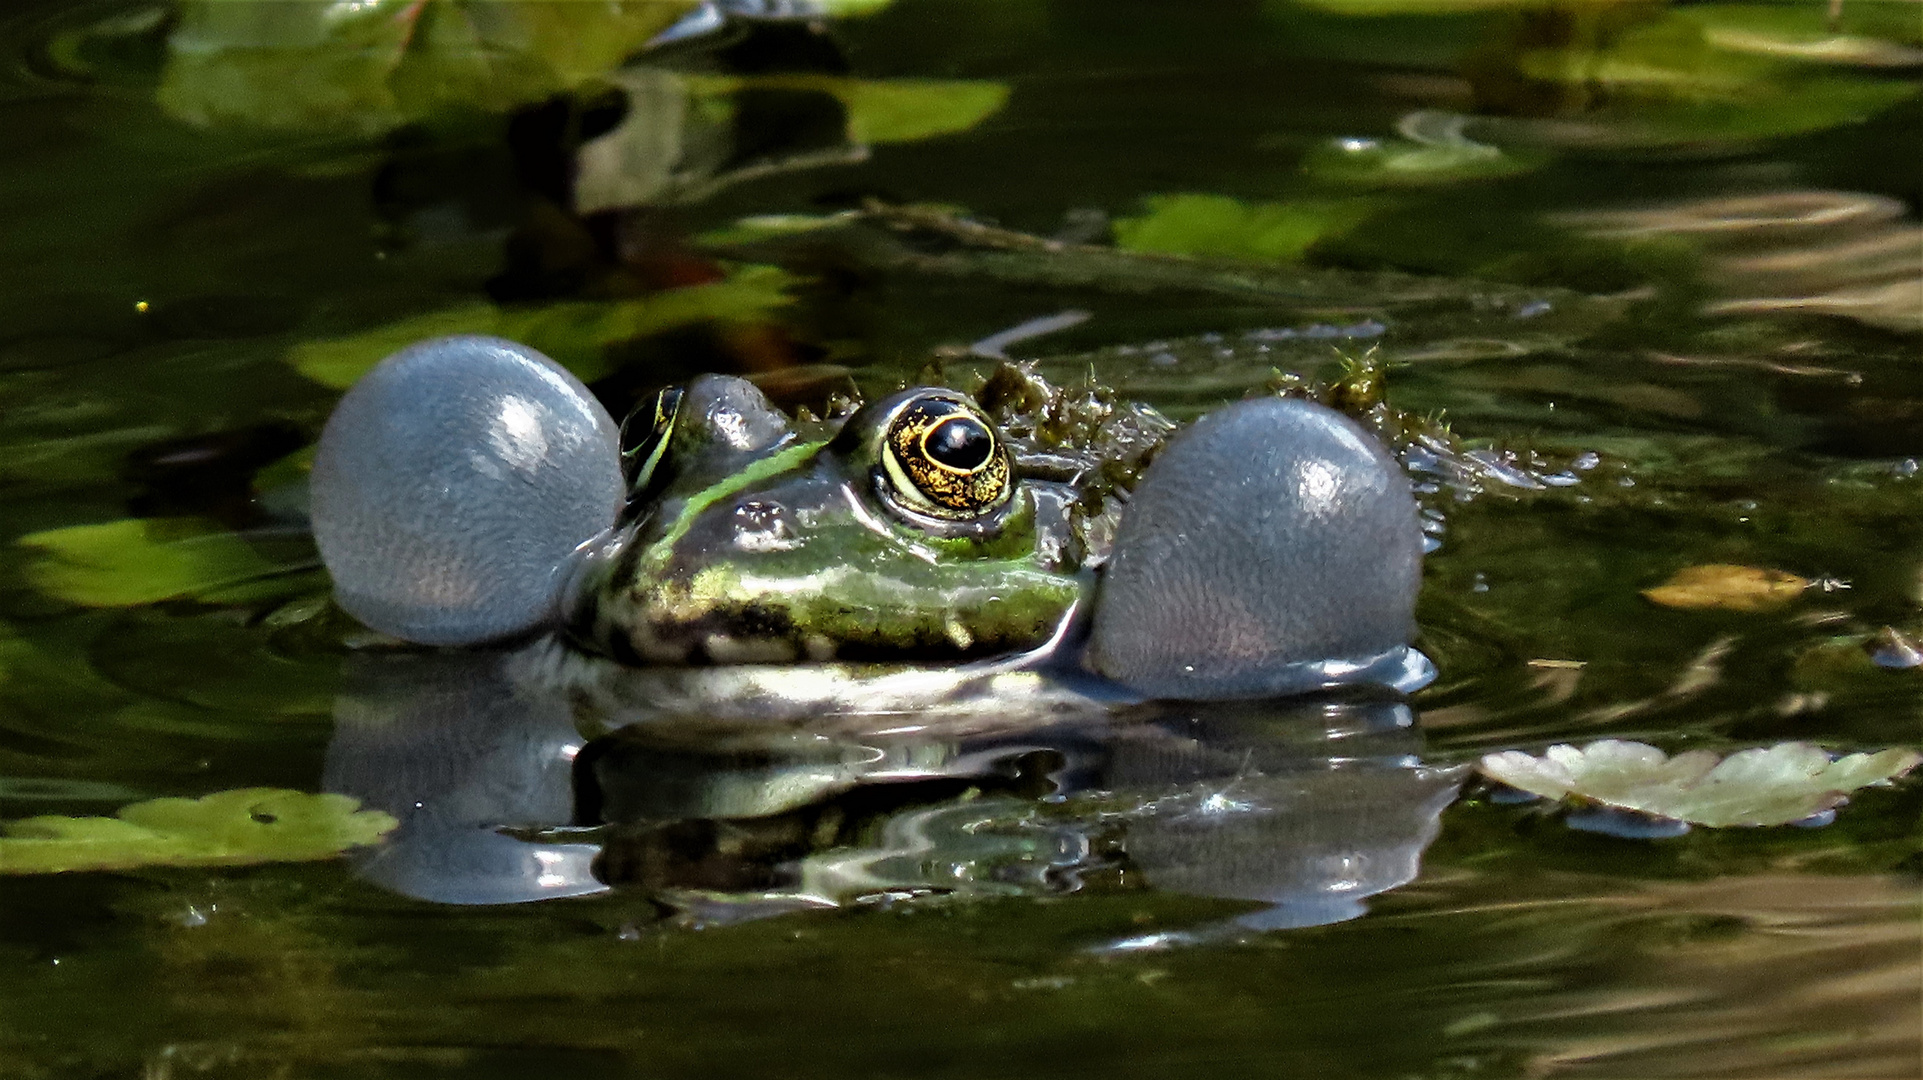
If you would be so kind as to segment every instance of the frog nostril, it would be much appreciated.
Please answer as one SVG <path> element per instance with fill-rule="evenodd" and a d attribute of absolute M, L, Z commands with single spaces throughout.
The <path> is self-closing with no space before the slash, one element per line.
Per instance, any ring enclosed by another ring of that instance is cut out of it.
<path fill-rule="evenodd" d="M 734 547 L 744 551 L 768 552 L 789 550 L 799 546 L 801 542 L 796 530 L 791 523 L 788 508 L 782 503 L 759 500 L 749 500 L 738 504 L 734 512 L 735 524 Z"/>

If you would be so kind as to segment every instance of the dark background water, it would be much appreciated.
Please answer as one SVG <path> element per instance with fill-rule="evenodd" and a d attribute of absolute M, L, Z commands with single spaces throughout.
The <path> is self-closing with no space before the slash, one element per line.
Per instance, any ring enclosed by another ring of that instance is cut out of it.
<path fill-rule="evenodd" d="M 1421 640 L 1442 676 L 1412 702 L 1421 729 L 1352 755 L 1235 727 L 1316 723 L 1195 713 L 1162 722 L 1217 758 L 1161 773 L 1079 732 L 999 751 L 984 775 L 889 795 L 841 788 L 747 826 L 621 826 L 598 835 L 631 871 L 612 892 L 528 905 L 465 908 L 402 896 L 362 863 L 326 862 L 0 877 L 0 1073 L 10 1076 L 1166 1075 L 1175 1069 L 1344 1076 L 1914 1076 L 1923 1070 L 1923 982 L 1917 938 L 1923 787 L 1863 791 L 1828 828 L 1711 831 L 1646 842 L 1570 831 L 1556 813 L 1470 794 L 1446 810 L 1417 878 L 1346 923 L 1266 931 L 1223 867 L 1272 859 L 1301 835 L 1183 833 L 1216 878 L 1156 868 L 1158 798 L 1248 797 L 1249 752 L 1447 768 L 1495 750 L 1611 736 L 1722 750 L 1800 738 L 1843 752 L 1923 742 L 1923 675 L 1869 662 L 1877 633 L 1923 630 L 1923 497 L 1914 478 L 1923 451 L 1920 8 L 1846 0 L 1843 60 L 1786 59 L 1791 43 L 1832 36 L 1815 5 L 1631 4 L 1375 14 L 1299 5 L 908 1 L 822 30 L 763 28 L 720 53 L 694 46 L 646 61 L 687 71 L 1000 82 L 1007 104 L 970 126 L 852 156 L 847 102 L 792 84 L 710 95 L 722 187 L 595 215 L 574 211 L 574 150 L 641 106 L 601 84 L 496 110 L 441 109 L 372 131 L 188 122 L 155 103 L 168 58 L 165 9 L 21 0 L 0 19 L 0 673 L 0 817 L 106 814 L 143 798 L 338 782 L 365 689 L 342 689 L 342 657 L 369 643 L 327 604 L 299 516 L 299 461 L 339 392 L 297 369 L 298 349 L 452 308 L 527 312 L 639 302 L 726 274 L 726 260 L 784 265 L 794 303 L 602 341 L 578 309 L 540 332 L 576 350 L 613 408 L 694 370 L 748 371 L 799 401 L 851 380 L 876 388 L 1021 320 L 1078 307 L 1089 321 L 1014 349 L 1062 379 L 1093 375 L 1184 418 L 1262 385 L 1274 368 L 1333 371 L 1324 325 L 1388 362 L 1392 404 L 1445 412 L 1456 434 L 1538 477 L 1594 453 L 1573 486 L 1528 490 L 1489 479 L 1442 505 L 1442 546 L 1427 562 Z M 1246 258 L 1257 295 L 1200 277 L 1148 289 L 1112 266 L 1024 258 L 893 263 L 858 245 L 719 248 L 694 239 L 749 215 L 835 213 L 871 200 L 944 204 L 1016 231 Z M 190 518 L 259 561 L 246 589 L 137 587 L 161 572 L 144 562 L 93 594 L 48 577 L 36 533 L 132 518 Z M 1638 595 L 1682 567 L 1714 561 L 1784 569 L 1818 584 L 1770 612 L 1663 610 Z M 804 771 L 779 747 L 712 762 L 697 745 L 627 751 L 703 792 Z M 860 855 L 873 880 L 828 906 L 771 914 L 787 874 Z M 1339 139 L 1454 153 L 1441 167 L 1382 173 Z M 1177 194 L 1224 197 L 1146 237 L 1131 226 Z M 1313 243 L 1262 245 L 1259 209 L 1304 222 Z"/>

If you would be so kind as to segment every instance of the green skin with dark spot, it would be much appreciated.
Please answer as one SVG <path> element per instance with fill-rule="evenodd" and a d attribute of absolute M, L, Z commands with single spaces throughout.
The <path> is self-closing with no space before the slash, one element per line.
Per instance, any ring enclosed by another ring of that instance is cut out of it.
<path fill-rule="evenodd" d="M 879 465 L 883 404 L 855 413 L 833 439 L 807 440 L 792 423 L 763 449 L 748 452 L 726 444 L 721 431 L 702 431 L 706 418 L 682 416 L 664 467 L 672 477 L 618 543 L 618 552 L 575 585 L 574 635 L 585 645 L 632 664 L 779 663 L 861 660 L 943 661 L 1014 652 L 1045 644 L 1084 592 L 1078 568 L 1040 553 L 1065 549 L 1058 540 L 1068 524 L 1059 511 L 1038 510 L 1068 501 L 1037 500 L 1034 483 L 1022 481 L 1008 504 L 983 519 L 957 527 L 919 521 L 891 506 L 878 486 L 889 483 Z M 1041 544 L 1045 532 L 1058 542 Z"/>

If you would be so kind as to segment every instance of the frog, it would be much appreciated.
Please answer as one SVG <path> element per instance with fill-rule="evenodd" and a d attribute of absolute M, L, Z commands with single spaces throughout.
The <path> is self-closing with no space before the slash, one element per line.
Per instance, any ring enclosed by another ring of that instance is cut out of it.
<path fill-rule="evenodd" d="M 662 392 L 620 426 L 581 383 L 548 358 L 505 339 L 461 335 L 419 343 L 388 357 L 343 397 L 321 434 L 311 483 L 315 535 L 341 607 L 374 629 L 419 645 L 466 646 L 535 639 L 536 666 L 611 691 L 612 713 L 683 716 L 731 702 L 738 717 L 940 711 L 967 685 L 976 704 L 1013 695 L 1078 707 L 1094 700 L 1253 698 L 1366 686 L 1404 693 L 1433 677 L 1433 667 L 1412 644 L 1423 537 L 1408 479 L 1379 438 L 1340 412 L 1297 396 L 1261 393 L 1182 426 L 1095 388 L 1070 393 L 1011 365 L 968 392 L 941 385 L 912 386 L 824 417 L 779 411 L 749 380 L 713 374 Z"/>
<path fill-rule="evenodd" d="M 936 387 L 907 388 L 830 422 L 791 419 L 775 409 L 751 383 L 732 376 L 707 375 L 659 393 L 637 416 L 649 430 L 631 451 L 629 525 L 604 540 L 601 557 L 584 560 L 566 588 L 571 639 L 632 666 L 924 659 L 953 662 L 1033 648 L 1046 641 L 1081 596 L 1082 545 L 1071 485 L 1021 475 L 1008 441 L 982 407 L 960 391 Z"/>

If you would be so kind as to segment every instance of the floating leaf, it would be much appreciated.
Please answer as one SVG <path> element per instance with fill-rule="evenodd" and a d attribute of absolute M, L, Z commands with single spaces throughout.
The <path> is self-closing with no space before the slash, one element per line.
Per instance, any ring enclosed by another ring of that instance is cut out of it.
<path fill-rule="evenodd" d="M 619 124 L 581 146 L 576 157 L 573 204 L 576 212 L 698 200 L 724 186 L 746 178 L 862 160 L 869 145 L 919 140 L 969 129 L 1003 107 L 1010 93 L 1003 83 L 969 80 L 866 80 L 815 74 L 745 76 L 683 73 L 637 66 L 610 73 L 604 80 L 624 92 L 627 108 Z M 840 118 L 840 128 L 791 144 L 736 129 L 740 94 L 768 92 L 817 98 L 824 109 Z"/>
<path fill-rule="evenodd" d="M 333 0 L 329 2 L 257 3 L 232 0 L 183 0 L 157 96 L 162 108 L 179 119 L 205 126 L 234 123 L 275 128 L 375 134 L 446 109 L 503 110 L 553 95 L 613 69 L 692 8 L 698 0 L 660 0 L 650 3 L 556 3 L 522 0 L 471 4 L 432 0 Z"/>
<path fill-rule="evenodd" d="M 221 602 L 223 593 L 299 566 L 273 561 L 240 536 L 196 519 L 128 519 L 48 530 L 22 536 L 16 543 L 42 553 L 25 567 L 26 580 L 40 591 L 70 602 L 93 607 L 126 607 L 185 597 Z"/>
<path fill-rule="evenodd" d="M 1839 805 L 1857 788 L 1896 779 L 1923 762 L 1923 754 L 1905 748 L 1853 754 L 1835 760 L 1823 749 L 1799 741 L 1740 751 L 1723 758 L 1708 750 L 1689 751 L 1672 758 L 1659 749 L 1636 741 L 1601 740 L 1580 748 L 1565 744 L 1553 745 L 1539 758 L 1517 750 L 1485 755 L 1478 768 L 1487 777 L 1527 792 L 1555 800 L 1568 797 L 1710 827 L 1781 825 L 1800 821 Z"/>
<path fill-rule="evenodd" d="M 1343 232 L 1365 219 L 1373 205 L 1363 200 L 1304 200 L 1281 203 L 1250 203 L 1224 196 L 1203 194 L 1177 194 L 1148 197 L 1146 214 L 1114 222 L 1116 245 L 1127 250 L 1160 252 L 1173 254 L 1231 256 L 1271 260 L 1291 260 L 1299 257 L 1317 240 Z"/>
<path fill-rule="evenodd" d="M 1918 91 L 1912 80 L 1864 77 L 1853 72 L 1812 76 L 1803 64 L 1750 51 L 1734 51 L 1714 44 L 1701 23 L 1677 14 L 1639 22 L 1596 45 L 1524 50 L 1514 55 L 1515 70 L 1528 78 L 1572 86 L 1597 103 L 1574 124 L 1558 121 L 1580 141 L 1642 145 L 1748 140 L 1789 135 L 1860 122 Z M 1528 126 L 1526 121 L 1513 130 L 1519 137 Z M 1549 137 L 1553 124 L 1536 132 Z"/>
<path fill-rule="evenodd" d="M 1397 125 L 1398 138 L 1345 137 L 1332 139 L 1310 152 L 1303 166 L 1313 176 L 1342 183 L 1380 187 L 1398 187 L 1446 183 L 1511 175 L 1534 168 L 1548 160 L 1541 152 L 1513 152 L 1469 139 L 1466 132 L 1471 117 L 1437 110 L 1421 110 L 1405 116 Z"/>
<path fill-rule="evenodd" d="M 1686 609 L 1718 609 L 1745 612 L 1760 612 L 1782 606 L 1798 597 L 1810 584 L 1808 580 L 1784 571 L 1732 564 L 1709 564 L 1683 568 L 1661 585 L 1642 591 L 1642 595 L 1653 602 L 1666 607 Z"/>
<path fill-rule="evenodd" d="M 872 14 L 882 10 L 889 6 L 894 0 L 813 0 L 823 14 L 829 17 L 858 17 Z"/>
<path fill-rule="evenodd" d="M 843 102 L 849 113 L 849 137 L 859 144 L 881 144 L 914 141 L 969 130 L 1004 107 L 1011 91 L 1004 83 L 970 80 L 841 80 L 838 85 L 825 87 Z"/>
<path fill-rule="evenodd" d="M 994 81 L 916 79 L 866 80 L 827 75 L 702 76 L 688 76 L 689 88 L 698 94 L 719 95 L 746 89 L 824 92 L 840 101 L 847 113 L 847 135 L 853 142 L 866 145 L 914 141 L 968 130 L 1005 106 L 1010 93 L 1008 85 Z"/>
<path fill-rule="evenodd" d="M 488 334 L 519 341 L 547 355 L 589 383 L 610 371 L 603 352 L 608 346 L 689 325 L 711 321 L 752 322 L 765 320 L 775 308 L 794 302 L 786 290 L 799 279 L 773 266 L 739 266 L 723 281 L 669 290 L 630 300 L 612 302 L 570 301 L 533 308 L 505 308 L 481 302 L 411 317 L 350 336 L 304 343 L 290 350 L 287 359 L 302 374 L 329 387 L 345 389 L 388 354 L 415 342 L 448 334 Z"/>
<path fill-rule="evenodd" d="M 40 777 L 0 776 L 0 799 L 15 801 L 43 801 L 74 802 L 81 801 L 122 803 L 138 797 L 138 792 L 118 784 L 102 781 Z"/>
<path fill-rule="evenodd" d="M 1706 42 L 1717 48 L 1789 61 L 1860 68 L 1913 68 L 1923 63 L 1923 52 L 1914 46 L 1923 42 L 1923 24 L 1915 11 L 1887 3 L 1839 5 L 1800 4 L 1790 5 L 1691 5 L 1674 9 L 1677 16 L 1702 25 Z"/>
<path fill-rule="evenodd" d="M 398 824 L 385 812 L 358 810 L 359 802 L 348 796 L 266 788 L 248 788 L 215 793 L 198 799 L 164 798 L 128 805 L 112 817 L 39 816 L 0 825 L 0 873 L 21 874 L 133 868 L 143 866 L 224 865 L 326 859 L 354 846 L 372 843 Z"/>
<path fill-rule="evenodd" d="M 1347 137 L 1332 139 L 1311 153 L 1303 165 L 1312 176 L 1342 183 L 1383 187 L 1427 185 L 1507 176 L 1533 169 L 1545 159 L 1539 154 L 1523 156 L 1507 154 L 1494 147 L 1475 143 L 1469 146 L 1442 146 L 1397 139 Z"/>

